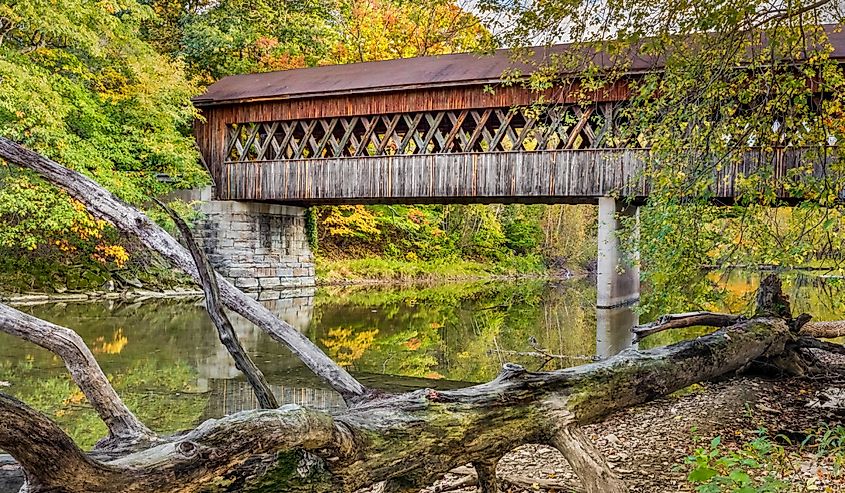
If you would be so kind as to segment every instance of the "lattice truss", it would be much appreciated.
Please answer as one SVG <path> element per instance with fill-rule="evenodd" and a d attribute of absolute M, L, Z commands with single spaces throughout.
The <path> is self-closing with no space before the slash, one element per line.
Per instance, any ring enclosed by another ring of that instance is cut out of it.
<path fill-rule="evenodd" d="M 611 102 L 585 107 L 574 105 L 558 105 L 539 108 L 535 106 L 526 107 L 404 113 L 387 115 L 359 116 L 260 123 L 230 124 L 226 156 L 228 161 L 254 161 L 448 153 L 525 151 L 618 147 L 620 143 L 614 141 L 614 108 Z"/>

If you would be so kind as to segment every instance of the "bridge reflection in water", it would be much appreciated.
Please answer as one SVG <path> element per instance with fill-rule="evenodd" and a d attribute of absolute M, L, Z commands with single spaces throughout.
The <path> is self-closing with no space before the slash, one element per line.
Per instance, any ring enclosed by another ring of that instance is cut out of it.
<path fill-rule="evenodd" d="M 233 325 L 244 346 L 264 371 L 279 402 L 285 404 L 295 404 L 334 413 L 342 412 L 346 407 L 341 397 L 332 390 L 327 388 L 292 356 L 285 352 L 266 353 L 266 335 L 245 319 L 233 316 Z M 256 408 L 258 404 L 253 392 L 222 345 L 216 343 L 213 349 L 209 348 L 197 362 L 197 391 L 209 393 L 202 419 L 208 419 Z M 315 311 L 315 289 L 277 290 L 280 299 L 261 301 L 275 314 L 312 338 L 318 340 L 323 337 L 321 327 L 327 323 L 332 327 L 337 317 L 344 318 L 345 307 L 335 313 L 326 313 L 326 306 Z M 595 356 L 607 358 L 632 345 L 630 329 L 639 319 L 628 302 L 616 307 L 599 306 L 595 307 Z M 469 386 L 471 382 L 358 372 L 353 374 L 366 385 L 390 392 L 398 392 L 421 388 L 451 389 Z M 376 328 L 387 322 L 395 331 L 412 327 L 398 327 L 409 319 L 397 318 L 378 321 L 374 318 L 370 322 Z M 565 314 L 571 309 L 589 311 L 589 305 L 579 307 L 561 306 L 560 315 L 571 324 L 574 320 Z M 610 275 L 625 275 L 619 268 L 606 270 L 599 277 Z M 360 314 L 351 309 L 346 315 L 351 326 Z M 573 289 L 564 283 L 546 289 Z M 569 337 L 583 338 L 585 334 L 573 331 Z M 477 315 L 477 307 L 468 306 L 466 311 Z M 635 299 L 637 294 L 628 292 L 625 299 Z M 408 353 L 400 353 L 397 357 L 413 357 Z M 580 364 L 577 358 L 567 364 Z M 463 347 L 452 352 L 456 353 L 467 349 Z M 449 339 L 449 334 L 443 334 L 444 341 Z M 589 315 L 585 322 L 592 325 Z M 365 312 L 377 312 L 366 307 Z M 616 243 L 610 242 L 609 247 L 614 247 Z M 542 328 L 533 329 L 542 332 Z M 421 306 L 414 309 L 425 309 Z"/>
<path fill-rule="evenodd" d="M 247 382 L 240 380 L 213 379 L 209 381 L 210 398 L 205 412 L 206 418 L 217 417 L 232 414 L 240 411 L 257 408 L 258 404 L 253 391 Z M 329 389 L 308 387 L 293 387 L 271 384 L 271 389 L 280 403 L 289 404 L 295 404 L 305 407 L 335 413 L 346 409 L 344 402 L 339 394 Z"/>

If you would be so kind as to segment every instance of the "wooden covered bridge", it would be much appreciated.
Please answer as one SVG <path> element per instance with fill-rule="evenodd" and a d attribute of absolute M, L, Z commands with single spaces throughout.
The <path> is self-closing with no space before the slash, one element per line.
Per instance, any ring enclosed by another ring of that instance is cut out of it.
<path fill-rule="evenodd" d="M 627 75 L 617 83 L 584 97 L 576 84 L 567 90 L 552 88 L 541 95 L 548 104 L 536 105 L 539 94 L 517 85 L 504 84 L 504 74 L 517 70 L 528 73 L 533 65 L 572 47 L 534 48 L 531 64 L 516 63 L 506 50 L 490 55 L 459 54 L 308 68 L 223 78 L 194 101 L 205 119 L 195 124 L 195 136 L 216 186 L 213 198 L 226 204 L 208 211 L 212 224 L 205 233 L 206 247 L 220 270 L 247 289 L 303 284 L 314 272 L 303 233 L 304 221 L 295 206 L 376 203 L 600 203 L 600 240 L 614 244 L 616 204 L 610 195 L 641 199 L 650 191 L 642 172 L 647 150 L 621 140 L 619 128 L 626 123 L 618 115 L 629 97 L 629 81 L 660 67 L 657 59 L 633 58 Z M 744 161 L 713 172 L 713 197 L 730 202 L 736 194 L 736 176 L 767 166 L 778 176 L 784 176 L 799 163 L 798 152 L 749 152 Z M 616 271 L 618 260 L 615 246 L 603 254 L 600 244 L 600 269 Z M 835 56 L 845 60 L 845 33 L 829 30 Z M 614 305 L 621 298 L 611 293 L 600 304 Z M 248 273 L 269 271 L 269 282 Z M 638 289 L 633 278 L 622 291 Z M 597 54 L 594 59 L 600 65 L 606 62 Z"/>
<path fill-rule="evenodd" d="M 227 77 L 209 87 L 206 93 L 194 100 L 206 121 L 195 125 L 196 137 L 217 187 L 218 200 L 254 200 L 297 205 L 353 203 L 514 202 L 596 203 L 597 198 L 618 190 L 627 196 L 642 197 L 648 194 L 648 184 L 641 178 L 644 152 L 635 141 L 621 142 L 619 110 L 630 96 L 627 81 L 661 67 L 655 58 L 633 58 L 627 76 L 610 87 L 589 93 L 586 99 L 578 87 L 551 89 L 540 95 L 518 85 L 503 85 L 504 74 L 517 70 L 530 73 L 532 65 L 572 47 L 563 45 L 534 49 L 532 63 L 516 63 L 504 49 L 492 55 L 457 54 L 309 68 Z M 714 178 L 714 197 L 729 200 L 735 195 L 735 176 L 761 166 L 772 166 L 777 176 L 797 164 L 793 153 L 752 153 L 744 163 L 724 168 Z M 845 57 L 845 34 L 831 29 L 829 35 L 838 55 Z M 541 95 L 551 104 L 539 107 L 535 104 Z M 594 59 L 600 65 L 605 62 L 599 54 Z"/>

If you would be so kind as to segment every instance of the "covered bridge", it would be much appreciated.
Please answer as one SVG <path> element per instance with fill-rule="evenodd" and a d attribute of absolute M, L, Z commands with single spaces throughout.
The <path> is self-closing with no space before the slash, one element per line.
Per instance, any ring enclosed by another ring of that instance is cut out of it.
<path fill-rule="evenodd" d="M 308 249 L 301 231 L 304 221 L 297 207 L 324 204 L 471 202 L 600 203 L 608 231 L 603 230 L 606 241 L 614 241 L 616 202 L 606 197 L 619 194 L 639 200 L 648 194 L 648 184 L 642 177 L 644 149 L 620 140 L 618 112 L 630 95 L 627 81 L 660 67 L 660 59 L 633 57 L 626 77 L 604 89 L 584 94 L 576 83 L 540 94 L 504 81 L 513 70 L 528 73 L 537 64 L 573 47 L 563 45 L 534 49 L 527 62 L 514 62 L 509 52 L 500 50 L 491 55 L 459 54 L 308 68 L 225 77 L 194 100 L 204 119 L 194 126 L 199 146 L 216 186 L 214 197 L 225 205 L 212 207 L 205 243 L 219 267 L 246 287 L 272 287 L 289 284 L 286 280 L 314 276 Z M 783 176 L 799 162 L 796 152 L 749 153 L 744 162 L 723 167 L 714 177 L 714 197 L 729 201 L 735 196 L 735 177 L 762 166 L 772 166 L 776 176 Z M 835 57 L 845 59 L 845 33 L 828 27 Z M 269 274 L 266 283 L 246 271 L 264 268 Z M 600 67 L 609 65 L 603 54 L 589 54 Z M 533 105 L 541 94 L 549 105 Z M 255 248 L 244 246 L 257 241 Z"/>

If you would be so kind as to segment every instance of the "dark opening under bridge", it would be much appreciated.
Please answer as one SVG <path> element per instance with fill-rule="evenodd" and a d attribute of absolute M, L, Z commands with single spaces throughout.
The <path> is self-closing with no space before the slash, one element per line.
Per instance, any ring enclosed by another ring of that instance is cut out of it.
<path fill-rule="evenodd" d="M 244 288 L 267 288 L 306 283 L 313 277 L 313 267 L 303 232 L 304 219 L 298 207 L 321 204 L 515 202 L 538 203 L 598 203 L 600 207 L 600 271 L 612 278 L 619 262 L 615 235 L 617 204 L 612 195 L 642 200 L 650 190 L 642 174 L 648 152 L 633 141 L 622 141 L 620 128 L 626 124 L 619 115 L 630 95 L 629 81 L 661 67 L 659 59 L 635 56 L 625 77 L 605 88 L 588 92 L 587 103 L 576 81 L 568 90 L 553 88 L 538 94 L 520 86 L 503 84 L 504 73 L 517 69 L 527 73 L 533 65 L 515 62 L 506 50 L 490 55 L 460 54 L 309 68 L 223 78 L 194 101 L 205 119 L 195 125 L 196 139 L 216 186 L 213 198 L 223 205 L 207 206 L 208 225 L 202 238 L 218 269 Z M 737 194 L 737 177 L 764 167 L 779 178 L 801 163 L 801 151 L 748 152 L 742 161 L 714 171 L 711 192 L 716 200 L 731 201 Z M 628 300 L 639 285 L 635 269 L 630 268 L 627 280 L 611 279 L 606 294 L 599 296 L 599 304 L 609 306 Z M 835 59 L 845 61 L 845 33 L 827 29 Z M 563 45 L 533 49 L 534 64 L 571 48 Z M 607 63 L 600 54 L 593 56 L 598 65 Z M 535 105 L 541 95 L 549 105 Z"/>

